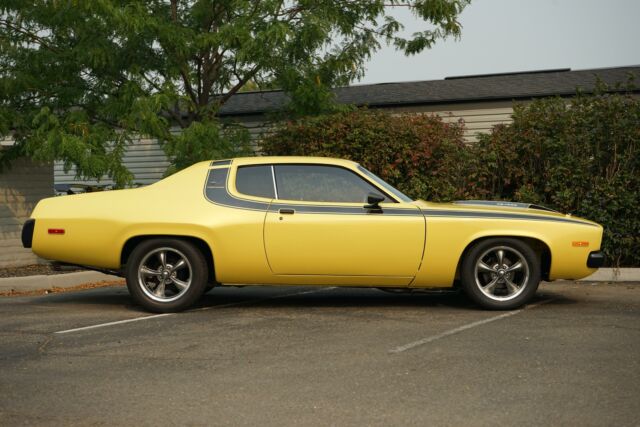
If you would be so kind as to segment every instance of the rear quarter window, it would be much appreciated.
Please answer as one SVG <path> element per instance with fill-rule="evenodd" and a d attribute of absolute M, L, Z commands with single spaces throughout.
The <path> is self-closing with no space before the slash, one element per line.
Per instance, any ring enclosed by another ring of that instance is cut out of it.
<path fill-rule="evenodd" d="M 243 166 L 238 168 L 236 174 L 236 189 L 239 193 L 250 196 L 260 197 L 273 199 L 275 196 L 271 165 L 259 165 L 257 166 Z"/>

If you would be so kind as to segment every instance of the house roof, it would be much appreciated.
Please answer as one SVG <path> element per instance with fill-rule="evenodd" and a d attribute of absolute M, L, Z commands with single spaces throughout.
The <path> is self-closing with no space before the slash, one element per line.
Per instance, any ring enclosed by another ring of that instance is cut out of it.
<path fill-rule="evenodd" d="M 343 87 L 334 89 L 338 102 L 346 104 L 365 105 L 374 108 L 482 101 L 527 99 L 550 96 L 570 96 L 575 94 L 578 88 L 586 92 L 593 91 L 598 78 L 611 87 L 628 82 L 630 76 L 634 76 L 636 81 L 640 81 L 640 65 L 633 66 L 580 70 L 572 71 L 567 69 L 456 77 L 451 77 L 441 80 L 386 83 Z M 259 91 L 235 94 L 222 108 L 219 114 L 225 116 L 259 114 L 279 110 L 287 101 L 287 95 L 281 91 Z M 639 92 L 637 87 L 633 92 Z"/>

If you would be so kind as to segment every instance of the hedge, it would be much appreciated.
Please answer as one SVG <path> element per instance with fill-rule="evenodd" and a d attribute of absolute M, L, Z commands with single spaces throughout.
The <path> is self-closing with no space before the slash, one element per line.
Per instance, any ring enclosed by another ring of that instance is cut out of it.
<path fill-rule="evenodd" d="M 560 98 L 543 99 L 515 109 L 512 125 L 495 127 L 491 134 L 481 136 L 479 143 L 473 146 L 472 179 L 477 183 L 478 196 L 538 203 L 596 221 L 605 227 L 603 247 L 610 264 L 614 266 L 640 266 L 640 100 L 636 97 L 620 94 L 598 94 L 588 96 L 580 95 L 568 101 Z"/>
<path fill-rule="evenodd" d="M 512 124 L 496 126 L 490 134 L 480 135 L 478 142 L 468 145 L 463 140 L 464 122 L 447 123 L 435 115 L 394 115 L 365 109 L 307 118 L 281 123 L 272 134 L 263 140 L 261 148 L 265 154 L 339 157 L 355 160 L 412 197 L 433 201 L 447 201 L 467 198 L 522 201 L 536 203 L 599 222 L 605 227 L 603 247 L 611 266 L 640 266 L 640 100 L 632 95 L 599 93 L 592 95 L 579 95 L 570 99 L 548 98 L 515 107 Z"/>
<path fill-rule="evenodd" d="M 273 134 L 263 140 L 261 146 L 263 153 L 270 155 L 291 155 L 336 157 L 354 160 L 414 198 L 426 198 L 430 200 L 450 200 L 464 197 L 467 180 L 466 162 L 460 161 L 469 155 L 463 140 L 463 122 L 445 123 L 438 116 L 404 115 L 393 116 L 379 111 L 357 110 L 329 115 L 318 116 L 282 123 Z"/>

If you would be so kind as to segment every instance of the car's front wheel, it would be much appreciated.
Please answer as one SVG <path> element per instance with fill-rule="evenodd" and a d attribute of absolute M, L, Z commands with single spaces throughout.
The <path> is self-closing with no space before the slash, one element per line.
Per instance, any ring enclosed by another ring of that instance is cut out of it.
<path fill-rule="evenodd" d="M 207 263 L 202 253 L 193 245 L 186 241 L 178 239 L 151 239 L 142 242 L 133 250 L 127 262 L 125 271 L 128 289 L 135 301 L 146 309 L 155 312 L 173 312 L 183 310 L 191 306 L 205 292 L 207 281 Z"/>
<path fill-rule="evenodd" d="M 536 292 L 541 278 L 539 257 L 531 247 L 521 240 L 509 238 L 491 238 L 479 242 L 470 248 L 462 263 L 461 276 L 462 287 L 467 295 L 478 304 L 487 309 L 505 310 L 517 308 L 530 300 Z"/>

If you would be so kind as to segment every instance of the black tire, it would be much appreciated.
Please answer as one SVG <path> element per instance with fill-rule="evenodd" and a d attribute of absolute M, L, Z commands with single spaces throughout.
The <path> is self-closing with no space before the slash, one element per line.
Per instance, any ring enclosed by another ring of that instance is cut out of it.
<path fill-rule="evenodd" d="M 461 267 L 461 282 L 463 291 L 475 302 L 486 309 L 497 310 L 508 310 L 517 308 L 527 303 L 535 295 L 541 279 L 541 271 L 539 257 L 531 247 L 523 241 L 512 238 L 490 238 L 476 243 L 469 249 L 464 258 Z"/>
<path fill-rule="evenodd" d="M 193 305 L 203 294 L 206 288 L 208 275 L 207 263 L 202 253 L 192 244 L 184 240 L 168 238 L 147 239 L 135 247 L 126 263 L 125 274 L 128 289 L 135 302 L 150 311 L 161 313 L 181 311 Z"/>

